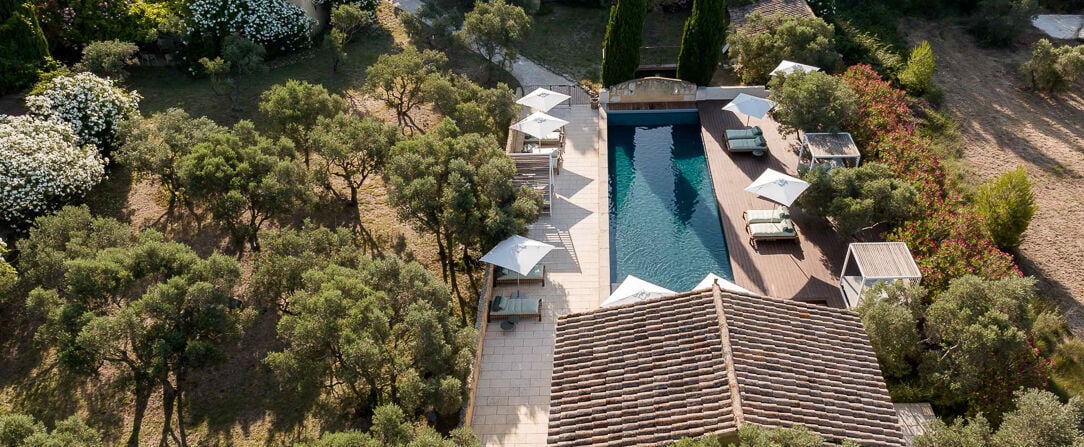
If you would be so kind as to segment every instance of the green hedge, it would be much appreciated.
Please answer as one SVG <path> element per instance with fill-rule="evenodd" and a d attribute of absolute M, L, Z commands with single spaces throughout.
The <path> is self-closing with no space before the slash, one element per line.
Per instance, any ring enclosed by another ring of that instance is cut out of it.
<path fill-rule="evenodd" d="M 5 93 L 30 85 L 36 80 L 38 70 L 49 57 L 48 46 L 41 28 L 34 13 L 33 3 L 25 0 L 0 0 L 0 92 Z"/>

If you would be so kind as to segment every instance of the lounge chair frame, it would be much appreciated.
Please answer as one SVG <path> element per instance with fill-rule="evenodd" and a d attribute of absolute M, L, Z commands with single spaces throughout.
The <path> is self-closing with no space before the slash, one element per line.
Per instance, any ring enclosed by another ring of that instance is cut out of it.
<path fill-rule="evenodd" d="M 794 226 L 793 235 L 784 235 L 756 236 L 751 232 L 750 224 L 747 223 L 745 227 L 746 231 L 749 236 L 749 243 L 755 250 L 758 249 L 757 243 L 763 241 L 792 241 L 796 243 L 800 243 L 797 228 Z"/>

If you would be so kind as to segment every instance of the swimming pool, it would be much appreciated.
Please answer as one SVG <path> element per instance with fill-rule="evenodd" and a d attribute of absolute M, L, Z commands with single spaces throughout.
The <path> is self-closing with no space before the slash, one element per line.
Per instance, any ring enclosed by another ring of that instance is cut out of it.
<path fill-rule="evenodd" d="M 689 290 L 710 272 L 729 279 L 733 277 L 717 204 L 701 138 L 698 114 L 692 112 L 616 112 L 608 114 L 608 143 L 610 267 L 611 283 L 619 282 L 631 274 L 675 291 Z"/>

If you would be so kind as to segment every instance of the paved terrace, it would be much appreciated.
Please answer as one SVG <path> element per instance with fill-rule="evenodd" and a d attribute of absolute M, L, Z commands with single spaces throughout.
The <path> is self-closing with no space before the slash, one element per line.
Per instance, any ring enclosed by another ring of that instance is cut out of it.
<path fill-rule="evenodd" d="M 785 139 L 779 134 L 778 125 L 769 118 L 749 120 L 749 125 L 761 126 L 770 153 L 760 158 L 748 153 L 729 154 L 725 147 L 724 129 L 745 127 L 745 118 L 721 109 L 727 101 L 706 101 L 698 104 L 704 144 L 718 202 L 735 282 L 751 291 L 774 297 L 826 303 L 834 307 L 844 307 L 838 286 L 838 272 L 844 259 L 846 244 L 822 218 L 806 214 L 796 206 L 789 207 L 799 236 L 799 242 L 760 242 L 756 250 L 750 245 L 742 213 L 748 209 L 773 209 L 775 203 L 742 190 L 768 168 L 797 176 L 799 140 L 793 134 Z"/>
<path fill-rule="evenodd" d="M 541 262 L 546 266 L 546 285 L 524 284 L 519 289 L 528 296 L 543 298 L 542 322 L 528 318 L 521 319 L 514 331 L 503 332 L 497 324 L 490 325 L 486 332 L 476 385 L 476 396 L 470 424 L 484 446 L 545 446 L 547 434 L 556 316 L 597 309 L 608 272 L 600 263 L 602 252 L 608 250 L 608 238 L 602 233 L 607 219 L 600 211 L 600 200 L 607 195 L 606 173 L 600 170 L 600 138 L 598 112 L 585 105 L 568 107 L 561 105 L 549 112 L 570 122 L 566 127 L 566 145 L 561 173 L 554 177 L 554 196 L 551 214 L 542 216 L 530 229 L 528 236 L 556 246 Z M 494 294 L 509 296 L 517 287 L 501 285 L 494 290 Z"/>

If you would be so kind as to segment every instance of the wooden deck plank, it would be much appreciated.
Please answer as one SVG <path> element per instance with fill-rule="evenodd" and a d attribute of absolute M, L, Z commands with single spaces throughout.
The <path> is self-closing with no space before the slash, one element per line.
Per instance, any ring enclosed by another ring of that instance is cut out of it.
<path fill-rule="evenodd" d="M 725 150 L 724 129 L 745 127 L 744 119 L 722 109 L 726 101 L 709 101 L 698 104 L 703 141 L 719 208 L 735 282 L 752 291 L 775 297 L 805 301 L 824 301 L 834 307 L 844 307 L 838 286 L 838 273 L 843 261 L 846 244 L 823 218 L 804 213 L 795 205 L 790 208 L 800 242 L 760 242 L 756 250 L 750 245 L 742 213 L 748 209 L 772 209 L 775 203 L 742 190 L 769 167 L 796 176 L 799 140 L 793 136 L 785 140 L 780 134 L 776 123 L 769 118 L 750 120 L 749 125 L 759 125 L 763 130 L 770 152 L 761 158 L 748 153 L 730 154 Z"/>

